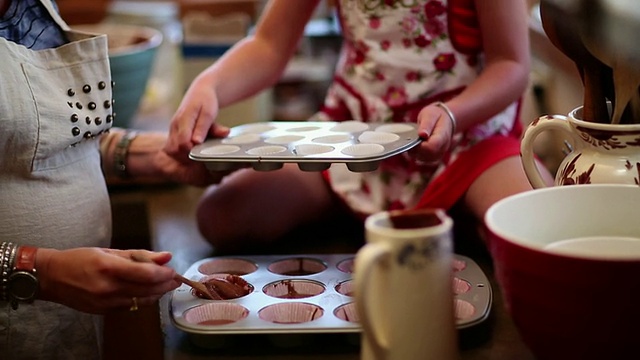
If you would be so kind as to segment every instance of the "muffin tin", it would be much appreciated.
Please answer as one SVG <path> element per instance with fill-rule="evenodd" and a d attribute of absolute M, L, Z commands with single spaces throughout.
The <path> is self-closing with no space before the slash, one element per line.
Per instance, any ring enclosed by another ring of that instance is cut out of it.
<path fill-rule="evenodd" d="M 208 169 L 215 171 L 226 171 L 249 166 L 260 171 L 278 170 L 285 163 L 297 163 L 302 171 L 320 171 L 328 169 L 332 163 L 345 163 L 349 170 L 355 172 L 365 172 L 377 169 L 380 161 L 408 150 L 420 143 L 416 123 L 403 123 L 373 124 L 356 121 L 333 122 L 291 121 L 275 121 L 269 122 L 250 123 L 233 127 L 228 137 L 209 140 L 193 148 L 189 155 L 192 160 L 205 162 Z"/>
<path fill-rule="evenodd" d="M 206 281 L 207 277 L 219 274 L 234 274 L 240 276 L 252 286 L 252 291 L 247 295 L 239 298 L 226 300 L 207 300 L 196 296 L 190 287 L 183 285 L 172 292 L 170 300 L 170 313 L 172 321 L 177 328 L 194 335 L 235 334 L 252 334 L 357 333 L 361 331 L 354 305 L 352 276 L 355 254 L 311 254 L 307 255 L 269 255 L 238 257 L 215 257 L 203 259 L 192 264 L 184 276 L 193 280 Z M 454 272 L 453 284 L 457 329 L 466 329 L 482 322 L 489 316 L 492 300 L 492 291 L 489 281 L 479 266 L 470 258 L 454 254 L 453 268 Z"/>

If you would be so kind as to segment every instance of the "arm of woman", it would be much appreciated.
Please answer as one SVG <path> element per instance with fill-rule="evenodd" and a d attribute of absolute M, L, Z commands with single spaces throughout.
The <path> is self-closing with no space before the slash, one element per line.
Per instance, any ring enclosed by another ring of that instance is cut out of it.
<path fill-rule="evenodd" d="M 251 96 L 273 84 L 278 80 L 295 50 L 304 31 L 305 26 L 320 0 L 272 0 L 267 5 L 256 27 L 255 33 L 238 42 L 218 60 L 196 77 L 190 86 L 172 120 L 169 139 L 166 149 L 169 154 L 182 158 L 195 145 L 203 142 L 208 135 L 217 136 L 225 136 L 228 129 L 214 126 L 214 121 L 220 108 Z"/>
<path fill-rule="evenodd" d="M 138 131 L 113 127 L 107 134 L 101 137 L 101 147 L 102 169 L 107 179 L 156 182 L 161 181 L 166 181 L 197 186 L 204 186 L 218 182 L 229 173 L 225 172 L 214 173 L 208 170 L 202 162 L 198 162 L 188 159 L 178 160 L 168 155 L 164 149 L 168 136 L 165 132 Z"/>

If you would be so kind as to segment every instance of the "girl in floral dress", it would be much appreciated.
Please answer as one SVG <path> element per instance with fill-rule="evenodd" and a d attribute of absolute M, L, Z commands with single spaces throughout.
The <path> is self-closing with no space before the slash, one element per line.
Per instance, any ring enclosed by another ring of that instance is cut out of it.
<path fill-rule="evenodd" d="M 345 207 L 361 217 L 383 210 L 434 207 L 450 209 L 459 202 L 479 220 L 493 203 L 507 196 L 532 189 L 521 167 L 519 155 L 520 122 L 518 117 L 520 100 L 527 86 L 529 71 L 529 50 L 526 1 L 522 0 L 335 0 L 344 40 L 333 82 L 329 89 L 322 109 L 312 120 L 380 122 L 417 122 L 423 141 L 415 150 L 384 160 L 375 172 L 351 173 L 344 165 L 334 164 L 324 173 L 302 172 L 295 165 L 271 172 L 257 172 L 247 169 L 234 172 L 205 192 L 198 210 L 198 221 L 202 234 L 219 249 L 231 249 L 274 240 L 296 226 L 320 219 Z M 305 25 L 319 1 L 273 0 L 267 6 L 254 34 L 241 41 L 193 81 L 173 119 L 166 151 L 183 160 L 189 150 L 208 136 L 226 136 L 228 129 L 213 123 L 219 108 L 248 97 L 276 82 L 295 50 Z"/>

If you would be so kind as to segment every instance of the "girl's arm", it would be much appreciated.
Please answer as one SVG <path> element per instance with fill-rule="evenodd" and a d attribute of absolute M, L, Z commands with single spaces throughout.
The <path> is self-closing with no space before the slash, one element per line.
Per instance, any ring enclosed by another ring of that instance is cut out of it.
<path fill-rule="evenodd" d="M 479 122 L 484 121 L 498 113 L 522 96 L 528 83 L 530 68 L 530 62 L 527 5 L 525 0 L 496 0 L 490 1 L 476 0 L 475 4 L 482 35 L 486 65 L 479 77 L 471 84 L 457 97 L 446 103 L 456 117 L 458 131 L 462 131 Z"/>
<path fill-rule="evenodd" d="M 227 130 L 213 125 L 220 108 L 251 96 L 275 83 L 279 78 L 296 49 L 306 26 L 320 0 L 272 0 L 267 5 L 256 27 L 255 34 L 247 37 L 236 44 L 218 60 L 196 77 L 184 97 L 172 121 L 169 140 L 166 147 L 168 153 L 178 158 L 183 157 L 195 145 L 203 142 L 207 135 L 218 136 L 226 136 Z"/>

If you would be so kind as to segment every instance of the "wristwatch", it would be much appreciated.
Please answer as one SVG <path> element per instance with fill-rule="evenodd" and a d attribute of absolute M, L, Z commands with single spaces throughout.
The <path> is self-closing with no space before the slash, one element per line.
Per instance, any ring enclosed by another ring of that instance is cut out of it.
<path fill-rule="evenodd" d="M 14 263 L 14 267 L 8 277 L 7 286 L 7 298 L 10 302 L 14 310 L 18 308 L 19 303 L 32 303 L 35 299 L 39 285 L 36 275 L 35 262 L 36 258 L 37 248 L 29 246 L 20 246 L 17 250 Z"/>

